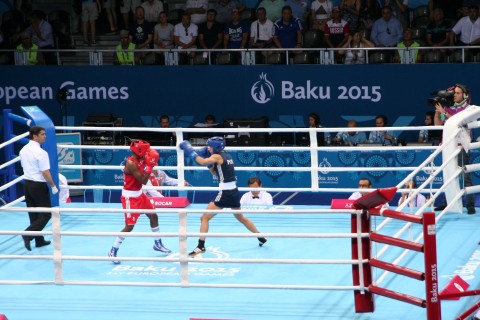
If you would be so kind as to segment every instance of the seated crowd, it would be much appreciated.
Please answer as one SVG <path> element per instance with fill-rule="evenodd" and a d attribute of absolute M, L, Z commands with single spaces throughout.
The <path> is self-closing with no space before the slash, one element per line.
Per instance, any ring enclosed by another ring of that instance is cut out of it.
<path fill-rule="evenodd" d="M 304 56 L 316 48 L 329 48 L 336 49 L 331 63 L 362 64 L 367 62 L 367 52 L 361 48 L 386 48 L 368 55 L 373 62 L 399 62 L 404 63 L 460 61 L 464 55 L 467 61 L 480 62 L 480 50 L 475 48 L 461 52 L 454 46 L 480 46 L 479 0 L 449 1 L 429 0 L 428 4 L 412 9 L 408 7 L 408 0 L 351 0 L 315 0 L 310 2 L 306 0 L 213 0 L 187 0 L 183 9 L 176 11 L 180 19 L 173 17 L 172 11 L 166 12 L 160 0 L 149 0 L 133 8 L 133 0 L 130 9 L 121 11 L 125 27 L 117 33 L 117 23 L 110 23 L 110 34 L 119 34 L 120 41 L 114 54 L 114 63 L 118 65 L 164 64 L 168 58 L 163 51 L 148 52 L 152 49 L 181 49 L 179 57 L 175 57 L 175 64 L 237 64 L 242 62 L 240 55 L 219 51 L 223 49 L 263 48 L 255 54 L 256 63 L 285 63 L 285 51 L 273 49 L 288 49 L 288 57 Z M 32 51 L 55 48 L 52 26 L 37 10 L 29 16 L 29 26 L 23 30 L 32 37 L 33 47 L 23 47 L 22 31 L 14 34 L 2 25 L 0 36 L 0 44 L 2 48 Z M 82 22 L 84 45 L 96 45 L 94 22 L 102 5 L 94 5 L 97 13 L 90 21 L 87 16 Z M 41 64 L 49 61 L 48 52 L 36 61 L 28 60 L 23 64 Z M 414 49 L 418 47 L 452 47 L 438 50 Z M 192 49 L 218 49 L 218 51 L 201 51 Z M 305 58 L 303 64 L 313 61 Z M 131 13 L 134 20 L 128 20 Z M 88 34 L 93 38 L 88 41 Z"/>
<path fill-rule="evenodd" d="M 442 130 L 433 130 L 423 129 L 416 133 L 412 131 L 401 135 L 397 130 L 384 130 L 383 127 L 389 127 L 387 116 L 383 115 L 377 115 L 374 120 L 374 126 L 379 129 L 371 132 L 360 130 L 356 120 L 349 120 L 346 125 L 347 130 L 338 132 L 317 132 L 316 136 L 318 146 L 356 146 L 364 144 L 369 144 L 387 146 L 392 146 L 412 143 L 430 145 L 439 145 L 442 138 Z M 267 134 L 232 135 L 234 134 L 225 135 L 229 145 L 268 146 L 266 145 L 276 146 L 285 145 L 310 146 L 310 134 L 307 132 L 284 132 L 276 134 L 269 133 Z M 214 115 L 207 115 L 204 122 L 193 125 L 194 128 L 233 128 L 237 125 L 230 126 L 230 122 L 236 121 L 244 126 L 248 126 L 248 121 L 255 121 L 259 119 L 268 119 L 267 117 L 256 118 L 232 119 L 228 119 L 222 123 L 216 123 Z M 147 132 L 139 136 L 133 137 L 150 141 L 155 145 L 171 146 L 176 145 L 176 139 L 175 132 Z M 185 133 L 185 138 L 189 140 L 194 145 L 203 145 L 209 137 L 218 135 L 218 132 L 213 132 L 190 133 Z M 320 116 L 315 112 L 308 115 L 308 128 L 326 128 L 321 125 Z M 435 126 L 434 122 L 435 112 L 429 111 L 425 113 L 424 126 Z M 170 123 L 169 115 L 162 115 L 160 126 L 163 128 L 171 128 Z M 267 120 L 261 126 L 269 127 Z"/>

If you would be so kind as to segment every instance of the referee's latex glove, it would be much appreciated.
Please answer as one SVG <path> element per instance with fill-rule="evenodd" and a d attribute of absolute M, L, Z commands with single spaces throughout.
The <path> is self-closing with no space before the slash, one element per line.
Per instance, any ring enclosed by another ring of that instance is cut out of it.
<path fill-rule="evenodd" d="M 54 195 L 58 193 L 59 191 L 57 187 L 55 186 L 54 186 L 50 189 L 52 190 L 52 194 Z"/>

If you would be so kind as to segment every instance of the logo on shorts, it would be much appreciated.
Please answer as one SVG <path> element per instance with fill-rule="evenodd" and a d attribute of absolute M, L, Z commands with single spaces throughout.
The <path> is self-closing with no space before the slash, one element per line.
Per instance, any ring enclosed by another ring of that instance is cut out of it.
<path fill-rule="evenodd" d="M 254 83 L 251 89 L 251 95 L 253 100 L 258 103 L 263 104 L 267 103 L 268 102 L 273 98 L 274 94 L 274 88 L 273 84 L 269 81 L 267 80 L 267 76 L 265 73 L 261 73 L 259 77 L 260 77 L 260 80 Z"/>

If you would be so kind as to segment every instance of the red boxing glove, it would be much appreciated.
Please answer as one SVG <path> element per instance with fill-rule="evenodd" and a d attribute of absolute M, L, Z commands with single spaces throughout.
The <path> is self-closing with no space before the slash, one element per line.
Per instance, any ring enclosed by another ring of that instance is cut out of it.
<path fill-rule="evenodd" d="M 148 166 L 153 167 L 157 165 L 160 156 L 158 152 L 157 151 L 153 149 L 148 149 L 145 156 L 145 165 Z"/>
<path fill-rule="evenodd" d="M 144 170 L 146 175 L 149 175 L 150 176 L 153 170 L 153 167 L 147 165 Z"/>

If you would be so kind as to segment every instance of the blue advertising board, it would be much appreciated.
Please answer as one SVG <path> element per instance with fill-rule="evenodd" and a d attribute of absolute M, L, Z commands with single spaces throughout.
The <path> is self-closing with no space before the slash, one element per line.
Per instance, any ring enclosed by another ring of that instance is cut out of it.
<path fill-rule="evenodd" d="M 357 188 L 359 177 L 366 177 L 370 179 L 374 187 L 389 187 L 394 186 L 404 179 L 409 172 L 387 170 L 382 171 L 370 170 L 368 168 L 397 167 L 418 167 L 432 152 L 427 150 L 343 151 L 333 146 L 331 151 L 319 151 L 318 157 L 320 169 L 319 174 L 319 188 Z M 247 179 L 253 176 L 259 176 L 265 187 L 282 188 L 310 188 L 310 171 L 275 171 L 275 167 L 311 167 L 310 153 L 306 151 L 229 151 L 237 167 L 272 167 L 272 171 L 244 171 L 236 170 L 238 185 L 242 187 L 247 187 Z M 91 165 L 123 165 L 130 154 L 128 150 L 89 149 L 83 151 L 83 163 Z M 123 174 L 120 167 L 119 170 L 93 169 L 84 170 L 84 183 L 88 185 L 100 184 L 122 186 L 123 182 Z M 194 186 L 218 186 L 218 182 L 212 176 L 208 170 L 190 170 L 186 172 L 185 179 Z M 175 150 L 162 150 L 158 166 L 177 166 L 177 155 Z M 346 170 L 341 172 L 328 171 L 328 167 L 365 167 L 363 172 Z M 428 178 L 430 173 L 427 169 L 419 173 L 415 179 L 419 185 Z M 480 163 L 480 151 L 472 150 L 472 163 Z M 435 177 L 433 188 L 439 188 L 443 182 L 443 176 Z M 176 170 L 165 170 L 169 176 L 176 178 L 177 174 Z M 480 172 L 472 174 L 475 183 L 480 182 Z M 185 165 L 194 166 L 193 160 L 187 157 Z"/>
<path fill-rule="evenodd" d="M 423 125 L 425 113 L 434 109 L 426 103 L 432 92 L 447 88 L 456 83 L 463 83 L 472 88 L 473 103 L 478 105 L 476 88 L 480 88 L 480 79 L 476 77 L 465 77 L 477 66 L 470 64 L 420 64 L 412 65 L 387 64 L 383 65 L 309 65 L 275 66 L 197 66 L 120 68 L 112 66 L 98 67 L 51 67 L 27 69 L 8 66 L 3 67 L 0 79 L 0 104 L 15 109 L 22 105 L 39 105 L 58 125 L 62 123 L 59 104 L 56 99 L 56 92 L 64 87 L 69 91 L 67 101 L 69 124 L 80 126 L 90 113 L 108 113 L 124 118 L 124 126 L 160 127 L 160 115 L 169 115 L 172 127 L 190 127 L 203 121 L 206 114 L 214 114 L 219 122 L 226 118 L 251 118 L 265 116 L 269 118 L 269 127 L 307 127 L 309 113 L 318 112 L 323 127 L 345 127 L 347 120 L 356 119 L 361 127 L 374 126 L 375 115 L 386 114 L 389 126 Z M 50 77 L 44 77 L 47 70 Z"/>
<path fill-rule="evenodd" d="M 67 148 L 63 148 L 57 147 L 58 163 L 60 165 L 82 165 L 82 153 L 80 149 Z M 58 144 L 63 145 L 81 145 L 81 135 L 78 131 L 73 133 L 57 133 L 56 136 Z M 67 178 L 68 182 L 83 182 L 83 173 L 81 169 L 59 168 L 59 173 L 63 174 Z"/>

